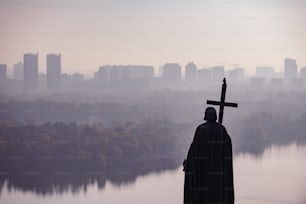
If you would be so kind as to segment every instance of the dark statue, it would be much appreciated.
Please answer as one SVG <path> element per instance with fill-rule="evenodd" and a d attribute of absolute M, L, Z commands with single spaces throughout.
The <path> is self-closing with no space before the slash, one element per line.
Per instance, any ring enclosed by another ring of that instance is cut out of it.
<path fill-rule="evenodd" d="M 184 204 L 206 204 L 211 203 L 234 204 L 234 198 L 233 168 L 232 153 L 232 146 L 231 139 L 222 123 L 224 106 L 237 107 L 239 104 L 225 102 L 226 85 L 226 81 L 224 78 L 223 82 L 220 102 L 212 101 L 207 101 L 208 104 L 216 105 L 220 105 L 219 118 L 219 122 L 216 122 L 217 118 L 216 110 L 212 107 L 206 108 L 204 120 L 207 121 L 197 127 L 193 140 L 188 152 L 187 158 L 184 162 L 185 179 L 184 188 Z"/>

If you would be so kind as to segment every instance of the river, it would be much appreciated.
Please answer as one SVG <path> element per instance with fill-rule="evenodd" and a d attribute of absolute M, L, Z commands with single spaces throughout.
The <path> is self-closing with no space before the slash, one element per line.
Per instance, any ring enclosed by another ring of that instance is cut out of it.
<path fill-rule="evenodd" d="M 290 204 L 306 204 L 306 147 L 293 144 L 288 146 L 282 147 L 273 146 L 266 149 L 262 155 L 258 156 L 247 154 L 234 155 L 234 176 L 236 204 L 279 204 L 283 203 Z M 19 203 L 28 204 L 47 204 L 51 203 L 62 204 L 72 203 L 76 204 L 81 203 L 99 204 L 103 203 L 108 204 L 113 204 L 130 203 L 134 204 L 141 203 L 151 204 L 162 203 L 172 204 L 183 203 L 183 191 L 184 175 L 181 168 L 160 173 L 154 173 L 143 176 L 138 176 L 135 182 L 118 186 L 106 181 L 105 188 L 99 188 L 97 182 L 93 182 L 82 189 L 75 191 L 71 190 L 64 193 L 53 193 L 44 195 L 31 191 L 20 190 L 19 188 L 13 188 L 4 183 L 0 196 L 0 204 L 15 204 Z"/>

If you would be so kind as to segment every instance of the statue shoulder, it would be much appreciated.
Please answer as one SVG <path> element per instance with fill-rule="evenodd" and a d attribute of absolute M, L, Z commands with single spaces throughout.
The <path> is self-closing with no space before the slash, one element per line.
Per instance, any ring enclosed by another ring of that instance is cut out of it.
<path fill-rule="evenodd" d="M 227 135 L 227 131 L 225 127 L 225 125 L 224 127 L 221 123 L 215 122 L 206 122 L 204 123 L 203 123 L 197 126 L 196 131 L 204 131 L 210 128 L 219 129 L 221 129 L 226 132 Z"/>
<path fill-rule="evenodd" d="M 196 130 L 199 130 L 204 129 L 208 127 L 208 125 L 205 121 L 205 123 L 203 123 L 197 126 Z"/>
<path fill-rule="evenodd" d="M 226 129 L 224 125 L 218 122 L 218 124 L 217 122 L 218 128 L 224 129 L 226 132 Z"/>

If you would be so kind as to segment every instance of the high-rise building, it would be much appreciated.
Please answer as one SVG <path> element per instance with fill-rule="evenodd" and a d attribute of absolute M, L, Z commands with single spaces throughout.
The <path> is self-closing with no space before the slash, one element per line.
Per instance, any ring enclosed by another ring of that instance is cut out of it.
<path fill-rule="evenodd" d="M 24 72 L 23 74 L 24 69 L 23 65 L 20 61 L 19 63 L 13 65 L 13 71 L 14 79 L 18 79 L 19 80 L 23 79 Z"/>
<path fill-rule="evenodd" d="M 250 77 L 251 86 L 255 88 L 258 88 L 263 86 L 265 81 L 264 82 L 264 78 L 260 77 L 252 77 L 251 79 Z"/>
<path fill-rule="evenodd" d="M 154 67 L 152 66 L 136 65 L 106 65 L 99 67 L 99 70 L 95 73 L 94 77 L 95 79 L 98 83 L 103 85 L 110 84 L 110 87 L 117 87 L 128 88 L 132 86 L 137 86 L 137 85 L 136 81 L 140 83 L 145 83 L 153 79 L 154 77 Z"/>
<path fill-rule="evenodd" d="M 109 69 L 109 79 L 110 83 L 116 83 L 120 82 L 120 67 L 118 66 L 110 66 Z"/>
<path fill-rule="evenodd" d="M 60 88 L 61 84 L 61 55 L 52 54 L 48 54 L 47 57 L 47 89 L 52 90 L 57 90 Z"/>
<path fill-rule="evenodd" d="M 284 77 L 286 80 L 296 78 L 298 73 L 297 64 L 296 65 L 296 60 L 288 58 L 286 58 L 284 64 Z"/>
<path fill-rule="evenodd" d="M 265 66 L 260 66 L 256 67 L 256 77 L 270 78 L 274 76 L 274 69 L 273 67 Z"/>
<path fill-rule="evenodd" d="M 299 88 L 297 89 L 303 88 L 304 83 L 304 79 L 302 78 L 293 78 L 291 81 L 291 86 L 294 88 Z"/>
<path fill-rule="evenodd" d="M 0 64 L 0 80 L 2 81 L 7 79 L 7 65 L 5 64 Z"/>
<path fill-rule="evenodd" d="M 98 72 L 97 70 L 95 77 L 96 75 L 96 80 L 100 83 L 106 83 L 108 82 L 109 68 L 108 66 L 100 66 Z"/>
<path fill-rule="evenodd" d="M 244 78 L 245 77 L 245 73 L 243 68 L 238 67 L 236 68 L 235 68 L 231 70 L 228 71 L 228 77 L 230 82 L 237 83 L 241 82 Z"/>
<path fill-rule="evenodd" d="M 302 67 L 304 68 L 301 68 L 300 73 L 300 77 L 304 78 L 305 80 L 306 78 L 306 67 Z"/>
<path fill-rule="evenodd" d="M 225 75 L 224 67 L 222 66 L 215 66 L 211 68 L 212 70 L 212 76 L 213 82 L 215 82 L 219 83 L 221 82 Z"/>
<path fill-rule="evenodd" d="M 163 77 L 166 82 L 176 82 L 181 81 L 181 66 L 177 63 L 166 63 L 163 67 Z"/>
<path fill-rule="evenodd" d="M 197 78 L 200 84 L 201 83 L 206 83 L 211 82 L 212 77 L 212 73 L 211 69 L 204 68 L 202 69 L 197 70 Z"/>
<path fill-rule="evenodd" d="M 28 54 L 24 54 L 24 89 L 27 91 L 33 91 L 37 89 L 38 81 L 38 54 L 26 53 Z"/>
<path fill-rule="evenodd" d="M 197 68 L 195 64 L 193 63 L 188 63 L 185 67 L 185 80 L 190 82 L 194 81 L 193 82 L 196 80 L 197 72 Z"/>
<path fill-rule="evenodd" d="M 119 66 L 119 74 L 121 81 L 121 82 L 125 82 L 125 81 L 129 80 L 130 76 L 130 71 L 128 67 L 126 66 Z"/>
<path fill-rule="evenodd" d="M 152 66 L 136 65 L 128 65 L 127 67 L 129 71 L 129 76 L 133 78 L 140 78 L 149 79 L 153 79 L 154 75 L 154 67 Z"/>
<path fill-rule="evenodd" d="M 7 68 L 6 64 L 0 64 L 0 93 L 3 93 L 8 91 L 7 82 Z"/>

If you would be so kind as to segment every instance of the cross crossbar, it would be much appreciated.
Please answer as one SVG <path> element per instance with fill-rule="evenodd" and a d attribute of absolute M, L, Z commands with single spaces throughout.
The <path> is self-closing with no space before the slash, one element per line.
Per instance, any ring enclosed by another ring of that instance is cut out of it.
<path fill-rule="evenodd" d="M 214 105 L 221 105 L 221 102 L 217 101 L 209 100 L 207 100 L 207 104 Z M 233 107 L 238 107 L 238 104 L 236 103 L 224 102 L 224 106 Z"/>
<path fill-rule="evenodd" d="M 224 77 L 223 81 L 221 93 L 221 97 L 220 101 L 207 100 L 207 104 L 214 105 L 218 105 L 219 107 L 219 115 L 218 122 L 221 123 L 223 122 L 223 118 L 224 108 L 225 106 L 230 107 L 236 107 L 237 109 L 238 105 L 239 104 L 235 103 L 225 102 L 226 90 L 227 87 L 226 80 Z"/>

